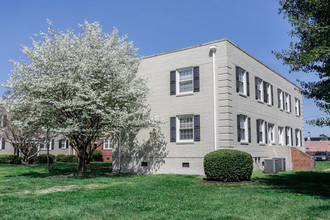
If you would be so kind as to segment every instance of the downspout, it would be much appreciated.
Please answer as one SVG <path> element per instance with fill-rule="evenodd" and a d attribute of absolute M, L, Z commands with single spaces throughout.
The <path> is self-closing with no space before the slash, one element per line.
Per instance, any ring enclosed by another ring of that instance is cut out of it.
<path fill-rule="evenodd" d="M 216 109 L 216 78 L 215 61 L 215 53 L 217 49 L 217 46 L 215 45 L 213 45 L 209 47 L 210 51 L 211 54 L 212 52 L 213 68 L 213 113 L 214 137 L 214 150 L 217 150 L 217 126 Z"/>
<path fill-rule="evenodd" d="M 119 162 L 118 168 L 119 174 L 121 171 L 121 132 L 119 132 L 118 141 L 118 164 Z"/>

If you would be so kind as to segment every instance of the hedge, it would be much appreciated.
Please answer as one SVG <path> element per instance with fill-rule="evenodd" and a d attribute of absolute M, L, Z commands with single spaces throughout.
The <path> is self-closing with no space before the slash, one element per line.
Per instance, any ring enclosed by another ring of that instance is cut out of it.
<path fill-rule="evenodd" d="M 61 158 L 62 162 L 78 162 L 78 157 L 74 155 L 66 155 Z"/>
<path fill-rule="evenodd" d="M 100 150 L 94 150 L 92 154 L 92 161 L 103 161 L 102 151 Z"/>
<path fill-rule="evenodd" d="M 5 155 L 0 155 L 0 163 L 5 164 L 21 164 L 21 158 L 18 156 L 14 154 L 3 154 Z"/>
<path fill-rule="evenodd" d="M 250 180 L 252 175 L 253 167 L 253 160 L 251 155 L 245 152 L 236 150 L 228 149 L 221 149 L 212 152 L 204 156 L 204 170 L 206 175 L 208 179 L 224 181 L 225 182 L 237 182 L 241 181 Z"/>
<path fill-rule="evenodd" d="M 47 162 L 47 154 L 42 154 L 34 158 L 34 162 L 36 162 L 38 164 L 46 164 Z M 55 157 L 55 155 L 51 154 L 49 154 L 49 163 L 54 163 Z"/>

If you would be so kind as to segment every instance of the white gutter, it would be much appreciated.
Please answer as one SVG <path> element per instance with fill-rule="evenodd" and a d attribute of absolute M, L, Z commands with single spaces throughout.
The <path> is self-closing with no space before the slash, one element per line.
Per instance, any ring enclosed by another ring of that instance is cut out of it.
<path fill-rule="evenodd" d="M 217 49 L 217 46 L 215 45 L 213 45 L 209 47 L 210 51 L 211 54 L 212 52 L 213 66 L 213 109 L 214 131 L 214 150 L 217 150 L 217 126 L 216 109 L 216 78 L 215 61 L 215 53 Z"/>

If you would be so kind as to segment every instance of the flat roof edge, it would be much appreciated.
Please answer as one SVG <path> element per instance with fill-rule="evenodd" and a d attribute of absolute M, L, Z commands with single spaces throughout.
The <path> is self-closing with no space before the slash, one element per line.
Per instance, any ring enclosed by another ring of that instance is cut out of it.
<path fill-rule="evenodd" d="M 295 86 L 299 89 L 302 90 L 301 87 L 300 87 L 282 75 L 264 63 L 246 51 L 237 45 L 227 38 L 222 38 L 224 39 L 221 39 L 213 41 L 195 45 L 178 49 L 168 51 L 152 55 L 144 56 L 143 58 L 143 56 L 140 58 L 145 59 L 152 58 L 158 56 L 174 53 L 178 52 L 195 48 L 212 44 L 219 43 L 225 41 L 229 42 L 231 44 L 235 47 L 240 50 L 244 53 L 252 58 L 270 70 L 284 79 L 290 83 Z"/>

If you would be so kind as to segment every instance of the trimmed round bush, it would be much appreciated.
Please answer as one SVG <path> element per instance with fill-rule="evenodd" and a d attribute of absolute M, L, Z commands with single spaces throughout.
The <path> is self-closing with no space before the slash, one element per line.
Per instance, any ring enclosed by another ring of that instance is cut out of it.
<path fill-rule="evenodd" d="M 5 155 L 0 155 L 0 163 L 9 164 L 20 164 L 21 162 L 21 158 L 18 156 L 14 154 L 3 154 Z"/>
<path fill-rule="evenodd" d="M 34 158 L 34 162 L 36 162 L 38 164 L 46 164 L 47 162 L 47 154 L 43 154 L 41 155 L 40 155 Z M 55 155 L 51 154 L 49 154 L 49 163 L 54 163 L 55 157 Z"/>
<path fill-rule="evenodd" d="M 78 157 L 74 155 L 67 155 L 63 156 L 61 160 L 63 161 L 61 162 L 78 162 Z"/>
<path fill-rule="evenodd" d="M 62 158 L 66 155 L 64 154 L 58 154 L 56 157 L 56 162 L 62 162 Z"/>
<path fill-rule="evenodd" d="M 92 154 L 92 161 L 103 161 L 102 151 L 100 150 L 94 150 Z"/>
<path fill-rule="evenodd" d="M 225 182 L 237 182 L 241 181 L 250 180 L 252 175 L 253 167 L 253 161 L 252 156 L 248 153 L 242 151 L 230 149 L 222 149 L 211 152 L 204 157 L 204 170 L 206 175 L 208 179 L 224 181 Z"/>

